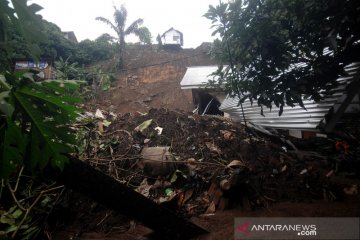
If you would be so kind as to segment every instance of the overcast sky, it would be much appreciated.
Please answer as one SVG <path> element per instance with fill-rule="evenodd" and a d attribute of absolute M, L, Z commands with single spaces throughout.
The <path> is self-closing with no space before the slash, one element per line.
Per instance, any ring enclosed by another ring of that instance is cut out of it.
<path fill-rule="evenodd" d="M 41 5 L 44 9 L 38 13 L 45 19 L 58 25 L 64 31 L 74 31 L 79 41 L 83 40 L 87 38 L 93 40 L 104 33 L 108 33 L 114 36 L 117 36 L 108 26 L 101 22 L 95 20 L 96 17 L 101 16 L 113 20 L 114 5 L 119 7 L 123 2 L 128 11 L 127 27 L 132 22 L 138 18 L 144 18 L 144 24 L 150 31 L 153 37 L 153 42 L 156 43 L 156 36 L 163 33 L 167 30 L 172 27 L 180 31 L 184 34 L 184 48 L 194 48 L 198 46 L 203 42 L 210 42 L 214 39 L 211 36 L 211 21 L 201 16 L 206 13 L 210 4 L 216 6 L 220 0 L 117 0 L 119 1 L 111 0 L 29 0 L 29 3 L 36 3 Z M 133 42 L 138 41 L 133 37 L 125 39 L 129 42 Z"/>

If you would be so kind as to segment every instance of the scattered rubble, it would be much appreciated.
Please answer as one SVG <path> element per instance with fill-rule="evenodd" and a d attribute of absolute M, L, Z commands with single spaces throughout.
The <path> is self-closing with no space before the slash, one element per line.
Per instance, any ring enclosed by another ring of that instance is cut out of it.
<path fill-rule="evenodd" d="M 221 117 L 190 115 L 181 112 L 151 109 L 148 114 L 123 114 L 114 119 L 113 114 L 100 111 L 106 116 L 104 121 L 111 122 L 102 132 L 96 126 L 87 136 L 87 148 L 82 158 L 96 168 L 100 169 L 120 182 L 125 183 L 135 189 L 145 185 L 147 190 L 146 196 L 157 202 L 164 202 L 164 198 L 177 203 L 173 209 L 187 216 L 204 213 L 215 204 L 216 209 L 221 205 L 218 194 L 224 197 L 229 204 L 220 208 L 230 207 L 233 203 L 251 207 L 266 206 L 268 201 L 278 201 L 289 200 L 300 201 L 312 199 L 341 199 L 343 193 L 357 193 L 359 172 L 359 157 L 358 146 L 341 143 L 328 139 L 318 139 L 313 150 L 302 150 L 279 140 L 275 141 L 252 131 L 247 131 L 241 126 Z M 179 200 L 188 189 L 193 192 L 185 203 Z M 341 183 L 332 180 L 346 174 L 353 178 L 344 178 Z M 317 151 L 323 147 L 327 151 Z M 346 165 L 346 170 L 338 171 Z M 212 193 L 220 190 L 221 193 Z"/>
<path fill-rule="evenodd" d="M 330 201 L 338 201 L 349 195 L 357 195 L 360 184 L 360 159 L 359 140 L 350 142 L 337 139 L 317 138 L 304 143 L 300 140 L 292 139 L 283 140 L 261 134 L 218 116 L 201 116 L 162 109 L 152 109 L 147 113 L 123 114 L 117 115 L 110 112 L 100 111 L 105 118 L 89 114 L 81 120 L 86 123 L 86 130 L 80 127 L 78 133 L 84 145 L 78 147 L 82 153 L 79 157 L 87 163 L 157 203 L 186 218 L 194 216 L 209 216 L 221 210 L 235 208 L 247 209 L 268 208 L 271 203 L 285 201 L 306 202 L 318 199 Z M 100 129 L 99 122 L 103 123 Z"/>

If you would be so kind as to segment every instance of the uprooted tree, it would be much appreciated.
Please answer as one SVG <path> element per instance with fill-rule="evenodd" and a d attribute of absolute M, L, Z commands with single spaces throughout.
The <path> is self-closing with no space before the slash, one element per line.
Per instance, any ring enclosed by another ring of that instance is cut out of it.
<path fill-rule="evenodd" d="M 217 6 L 209 6 L 209 10 L 204 16 L 212 21 L 212 27 L 215 28 L 214 35 L 219 34 L 222 40 L 216 40 L 212 53 L 225 67 L 221 67 L 214 75 L 219 76 L 218 84 L 224 87 L 228 94 L 239 97 L 240 101 L 256 99 L 259 105 L 269 107 L 275 105 L 280 108 L 280 116 L 285 105 L 293 106 L 297 104 L 303 107 L 303 99 L 321 100 L 324 95 L 337 86 L 337 77 L 345 75 L 344 68 L 347 64 L 358 61 L 360 57 L 360 32 L 359 28 L 360 18 L 360 2 L 356 0 L 322 0 L 318 1 L 306 0 L 288 0 L 284 1 L 270 0 L 234 0 L 227 3 L 220 2 Z"/>

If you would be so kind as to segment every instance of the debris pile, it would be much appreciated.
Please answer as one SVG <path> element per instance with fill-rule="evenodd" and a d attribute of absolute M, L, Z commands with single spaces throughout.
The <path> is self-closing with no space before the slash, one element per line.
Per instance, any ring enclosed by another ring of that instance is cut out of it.
<path fill-rule="evenodd" d="M 313 199 L 340 200 L 346 195 L 353 195 L 358 193 L 360 170 L 360 160 L 359 142 L 346 143 L 335 139 L 316 138 L 306 147 L 296 147 L 273 137 L 265 136 L 245 128 L 222 117 L 190 115 L 185 113 L 161 109 L 152 109 L 146 114 L 141 113 L 117 115 L 113 113 L 98 110 L 93 114 L 89 113 L 84 115 L 78 127 L 78 134 L 83 143 L 79 148 L 80 157 L 94 167 L 111 176 L 118 181 L 134 189 L 143 195 L 185 217 L 204 214 L 212 214 L 216 211 L 239 206 L 245 208 L 268 207 L 270 203 L 284 200 L 299 201 L 309 201 Z M 294 145 L 302 146 L 298 139 Z"/>

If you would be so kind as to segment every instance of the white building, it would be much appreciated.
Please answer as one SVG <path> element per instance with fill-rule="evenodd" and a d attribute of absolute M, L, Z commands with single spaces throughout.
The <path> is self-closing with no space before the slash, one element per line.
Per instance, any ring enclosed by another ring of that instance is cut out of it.
<path fill-rule="evenodd" d="M 180 31 L 173 29 L 175 28 L 171 28 L 161 35 L 161 40 L 164 46 L 165 45 L 176 45 L 183 46 L 183 35 Z"/>

